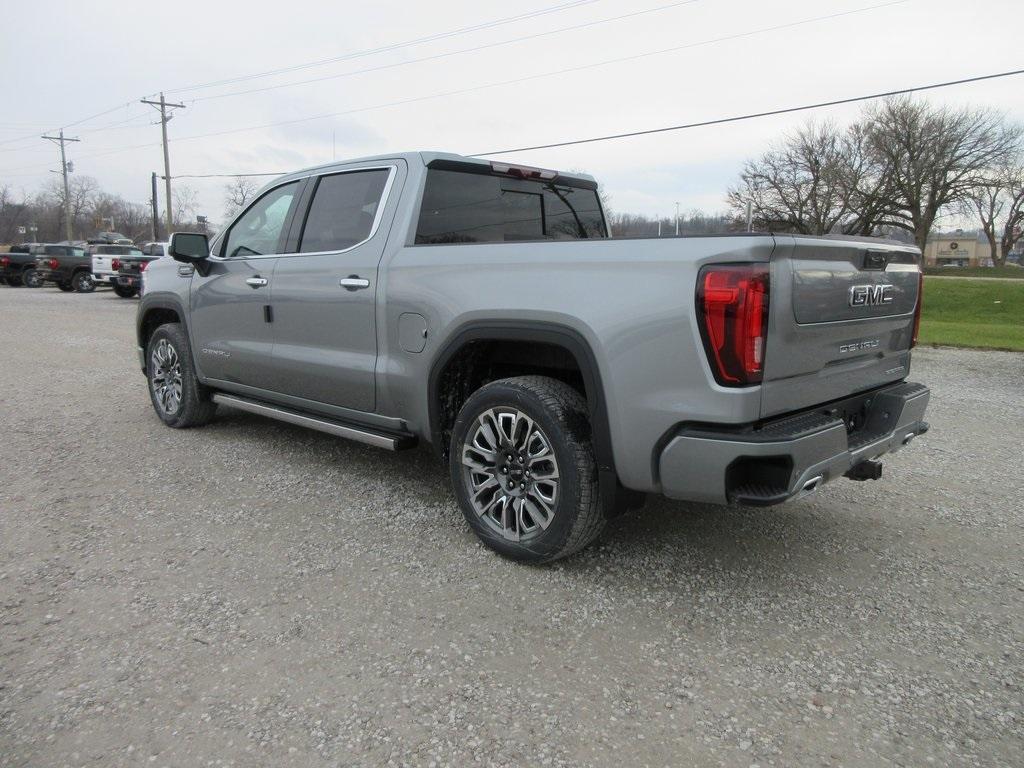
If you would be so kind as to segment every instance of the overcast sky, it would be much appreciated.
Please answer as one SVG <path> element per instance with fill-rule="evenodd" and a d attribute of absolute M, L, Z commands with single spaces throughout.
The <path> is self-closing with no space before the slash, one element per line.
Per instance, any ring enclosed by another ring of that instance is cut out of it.
<path fill-rule="evenodd" d="M 95 177 L 104 188 L 141 203 L 149 199 L 149 172 L 163 170 L 155 112 L 137 101 L 164 88 L 169 99 L 187 104 L 170 123 L 172 174 L 283 172 L 333 159 L 396 151 L 427 149 L 469 154 L 717 118 L 1021 68 L 1024 3 L 1019 0 L 703 0 L 530 0 L 438 0 L 434 2 L 209 2 L 32 2 L 3 0 L 0 95 L 0 183 L 31 194 L 59 167 L 56 147 L 33 136 L 63 126 L 83 142 L 69 146 L 76 173 Z M 669 215 L 679 201 L 684 209 L 720 210 L 742 162 L 811 116 L 798 114 L 652 136 L 509 155 L 529 165 L 589 171 L 604 183 L 616 211 Z M 926 98 L 949 104 L 991 106 L 1024 121 L 1024 76 L 934 91 Z M 224 179 L 187 180 L 199 195 L 198 213 L 221 219 Z M 859 110 L 854 106 L 815 111 L 814 118 L 849 121 Z M 343 57 L 334 63 L 298 68 L 302 64 Z M 256 74 L 285 68 L 293 71 L 255 78 Z M 222 80 L 237 81 L 206 88 L 194 87 Z M 395 47 L 428 36 L 433 40 Z"/>

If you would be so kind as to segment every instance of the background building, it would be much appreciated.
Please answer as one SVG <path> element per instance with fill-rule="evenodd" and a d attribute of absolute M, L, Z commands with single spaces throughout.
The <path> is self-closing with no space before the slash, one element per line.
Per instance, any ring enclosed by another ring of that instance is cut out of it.
<path fill-rule="evenodd" d="M 967 267 L 992 266 L 990 245 L 987 240 L 972 232 L 960 232 L 956 233 L 934 235 L 929 239 L 924 252 L 924 261 L 926 266 L 952 266 Z"/>

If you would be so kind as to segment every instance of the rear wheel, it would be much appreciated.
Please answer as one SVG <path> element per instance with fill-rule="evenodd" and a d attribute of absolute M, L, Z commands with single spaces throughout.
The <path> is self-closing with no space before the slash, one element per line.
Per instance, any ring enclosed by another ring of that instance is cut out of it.
<path fill-rule="evenodd" d="M 147 377 L 152 404 L 159 418 L 167 425 L 174 428 L 186 428 L 206 424 L 214 415 L 217 405 L 210 400 L 208 390 L 197 380 L 187 337 L 180 324 L 168 323 L 156 328 L 147 345 Z"/>
<path fill-rule="evenodd" d="M 56 285 L 61 291 L 66 292 L 71 292 L 75 290 L 75 287 L 69 282 L 63 282 Z"/>
<path fill-rule="evenodd" d="M 95 282 L 89 272 L 81 271 L 72 276 L 72 286 L 76 292 L 87 293 L 94 291 L 96 286 Z"/>
<path fill-rule="evenodd" d="M 596 466 L 591 443 L 586 403 L 580 394 L 562 381 L 540 376 L 525 376 L 494 381 L 477 390 L 463 406 L 453 429 L 450 459 L 451 478 L 463 513 L 478 537 L 489 547 L 511 559 L 542 564 L 570 555 L 590 544 L 606 524 L 599 503 Z"/>
<path fill-rule="evenodd" d="M 36 269 L 30 268 L 23 271 L 22 276 L 22 281 L 25 286 L 31 288 L 37 288 L 42 286 L 42 281 Z"/>
<path fill-rule="evenodd" d="M 113 283 L 113 288 L 117 296 L 124 298 L 131 298 L 138 293 L 138 289 L 130 286 L 123 286 L 117 283 Z"/>

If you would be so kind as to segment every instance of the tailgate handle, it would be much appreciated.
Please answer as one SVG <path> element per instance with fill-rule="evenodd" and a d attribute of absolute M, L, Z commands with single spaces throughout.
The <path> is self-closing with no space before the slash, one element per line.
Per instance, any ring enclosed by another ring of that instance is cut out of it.
<path fill-rule="evenodd" d="M 876 251 L 868 250 L 865 254 L 863 264 L 863 270 L 872 270 L 883 271 L 886 269 L 889 257 L 888 253 L 884 251 Z"/>

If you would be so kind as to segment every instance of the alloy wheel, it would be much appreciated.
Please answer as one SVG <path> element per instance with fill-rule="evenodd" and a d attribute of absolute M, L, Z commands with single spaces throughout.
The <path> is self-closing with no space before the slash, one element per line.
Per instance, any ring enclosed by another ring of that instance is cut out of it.
<path fill-rule="evenodd" d="M 513 408 L 498 407 L 482 412 L 469 431 L 461 456 L 463 478 L 476 514 L 501 536 L 511 541 L 523 541 L 538 535 L 552 523 L 558 499 L 559 477 L 558 464 L 550 441 L 537 423 L 521 411 Z"/>
<path fill-rule="evenodd" d="M 152 351 L 150 365 L 150 378 L 152 390 L 156 401 L 165 414 L 172 416 L 178 412 L 182 397 L 183 383 L 180 359 L 176 349 L 167 340 L 162 338 L 158 342 Z"/>

